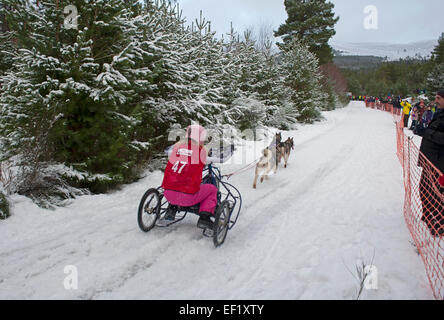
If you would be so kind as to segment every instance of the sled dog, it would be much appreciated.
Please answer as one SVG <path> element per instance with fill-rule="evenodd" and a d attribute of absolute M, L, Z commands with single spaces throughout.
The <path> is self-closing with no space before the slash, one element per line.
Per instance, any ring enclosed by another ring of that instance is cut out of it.
<path fill-rule="evenodd" d="M 275 137 L 274 142 L 270 146 L 263 150 L 263 155 L 259 161 L 256 166 L 255 175 L 253 184 L 253 188 L 256 189 L 257 185 L 257 180 L 259 176 L 261 177 L 260 182 L 263 183 L 264 179 L 268 179 L 268 175 L 273 169 L 275 174 L 278 166 L 278 158 L 277 156 L 280 152 L 280 147 L 282 138 L 281 133 L 277 133 Z"/>
<path fill-rule="evenodd" d="M 281 143 L 279 155 L 280 159 L 279 160 L 279 164 L 281 161 L 282 156 L 284 159 L 284 168 L 287 168 L 288 160 L 292 149 L 293 151 L 294 149 L 294 142 L 293 138 L 289 138 L 283 143 Z"/>

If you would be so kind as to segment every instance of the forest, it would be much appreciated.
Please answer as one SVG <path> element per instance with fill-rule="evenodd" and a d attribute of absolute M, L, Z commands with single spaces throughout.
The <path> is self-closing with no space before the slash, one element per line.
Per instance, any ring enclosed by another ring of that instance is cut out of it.
<path fill-rule="evenodd" d="M 444 86 L 444 32 L 438 41 L 430 59 L 424 58 L 421 59 L 413 58 L 400 59 L 399 61 L 385 61 L 381 58 L 373 57 L 345 57 L 343 56 L 335 57 L 335 62 L 340 66 L 343 73 L 346 78 L 349 89 L 354 95 L 360 95 L 384 97 L 391 95 L 394 96 L 401 96 L 416 95 L 425 92 L 429 99 L 433 101 L 435 92 Z"/>
<path fill-rule="evenodd" d="M 301 34 L 302 38 L 284 37 L 288 30 L 279 28 L 285 40 L 279 44 L 279 50 L 272 50 L 272 38 L 258 42 L 249 30 L 238 34 L 233 28 L 221 38 L 215 35 L 208 20 L 203 16 L 189 24 L 174 1 L 146 0 L 73 1 L 79 19 L 69 21 L 62 0 L 5 0 L 1 2 L 0 63 L 0 160 L 4 177 L 11 171 L 11 179 L 3 178 L 2 189 L 5 194 L 17 193 L 31 197 L 40 205 L 49 207 L 71 197 L 90 192 L 101 193 L 136 180 L 162 156 L 168 142 L 168 133 L 176 128 L 184 128 L 192 122 L 197 122 L 215 131 L 252 129 L 263 126 L 286 130 L 299 123 L 311 123 L 321 119 L 321 111 L 334 109 L 346 103 L 346 83 L 339 70 L 331 61 L 331 49 L 325 44 L 334 33 L 331 3 L 293 3 L 308 12 L 326 11 L 325 20 L 316 19 L 314 27 L 324 40 L 310 40 L 310 35 Z"/>

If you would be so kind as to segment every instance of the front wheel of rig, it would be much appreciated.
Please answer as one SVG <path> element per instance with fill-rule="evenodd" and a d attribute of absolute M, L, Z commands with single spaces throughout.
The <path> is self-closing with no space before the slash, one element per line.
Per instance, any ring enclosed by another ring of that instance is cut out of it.
<path fill-rule="evenodd" d="M 159 192 L 155 189 L 150 189 L 143 196 L 139 205 L 138 212 L 138 225 L 142 231 L 147 232 L 154 228 L 156 222 L 159 217 L 160 213 L 161 201 L 161 196 Z"/>
<path fill-rule="evenodd" d="M 229 201 L 223 201 L 217 209 L 215 214 L 215 218 L 213 232 L 213 240 L 215 247 L 221 246 L 224 242 L 228 232 L 229 223 L 231 210 Z"/>

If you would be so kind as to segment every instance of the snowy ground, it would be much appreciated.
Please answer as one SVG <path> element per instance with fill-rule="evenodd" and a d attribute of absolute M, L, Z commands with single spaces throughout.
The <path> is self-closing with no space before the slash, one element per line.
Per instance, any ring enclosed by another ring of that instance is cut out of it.
<path fill-rule="evenodd" d="M 422 262 L 414 248 L 402 214 L 403 202 L 402 172 L 396 153 L 395 128 L 391 114 L 366 108 L 362 102 L 352 102 L 347 108 L 325 113 L 326 121 L 283 133 L 284 138 L 293 136 L 296 144 L 287 169 L 280 167 L 276 175 L 253 191 L 253 169 L 232 178 L 230 182 L 239 187 L 244 199 L 244 206 L 237 225 L 229 233 L 224 245 L 216 250 L 211 240 L 203 237 L 196 225 L 197 216 L 192 215 L 171 230 L 155 229 L 146 234 L 139 230 L 136 219 L 139 200 L 147 188 L 160 185 L 162 174 L 157 172 L 112 194 L 81 197 L 66 207 L 51 211 L 39 209 L 25 197 L 13 196 L 13 216 L 0 224 L 0 299 L 356 299 L 358 283 L 351 273 L 355 274 L 357 261 L 372 262 L 377 269 L 378 290 L 364 290 L 361 299 L 433 299 Z M 64 267 L 74 265 L 78 272 L 78 290 L 66 290 Z M 240 166 L 229 164 L 221 168 L 227 174 Z"/>

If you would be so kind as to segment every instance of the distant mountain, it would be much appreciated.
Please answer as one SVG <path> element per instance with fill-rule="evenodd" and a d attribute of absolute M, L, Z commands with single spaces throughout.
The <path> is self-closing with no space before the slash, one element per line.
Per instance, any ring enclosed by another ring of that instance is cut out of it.
<path fill-rule="evenodd" d="M 438 43 L 437 40 L 427 40 L 429 41 L 424 41 L 405 44 L 375 43 L 353 43 L 336 41 L 331 43 L 336 55 L 339 56 L 372 56 L 386 58 L 390 61 L 393 61 L 409 57 L 414 58 L 430 58 L 432 52 Z"/>
<path fill-rule="evenodd" d="M 379 67 L 386 60 L 382 57 L 370 56 L 360 56 L 356 55 L 352 56 L 339 55 L 335 55 L 334 59 L 334 63 L 340 68 L 353 69 L 374 69 Z"/>

